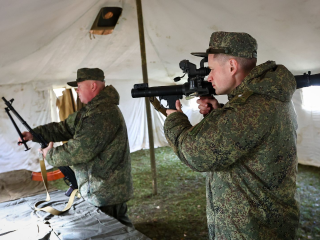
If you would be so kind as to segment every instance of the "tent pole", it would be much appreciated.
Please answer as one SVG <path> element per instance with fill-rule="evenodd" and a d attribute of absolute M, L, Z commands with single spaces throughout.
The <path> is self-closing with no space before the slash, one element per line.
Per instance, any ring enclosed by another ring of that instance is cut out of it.
<path fill-rule="evenodd" d="M 150 105 L 149 98 L 146 97 L 145 100 L 147 116 L 148 131 L 149 139 L 150 152 L 150 156 L 153 184 L 153 194 L 156 195 L 157 193 L 157 183 L 156 170 L 156 166 L 154 148 L 154 143 L 152 126 L 152 122 Z M 144 83 L 148 83 L 147 65 L 146 58 L 145 42 L 144 33 L 143 20 L 142 9 L 141 0 L 136 0 L 137 12 L 138 23 L 139 29 L 139 35 L 140 43 L 141 57 L 142 65 L 143 81 Z"/>

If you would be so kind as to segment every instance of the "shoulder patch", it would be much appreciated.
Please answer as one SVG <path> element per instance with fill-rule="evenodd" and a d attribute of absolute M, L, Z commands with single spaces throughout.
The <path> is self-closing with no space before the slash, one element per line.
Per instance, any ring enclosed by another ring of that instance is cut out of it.
<path fill-rule="evenodd" d="M 253 93 L 252 91 L 247 91 L 234 97 L 229 103 L 232 104 L 244 104 L 247 100 Z"/>

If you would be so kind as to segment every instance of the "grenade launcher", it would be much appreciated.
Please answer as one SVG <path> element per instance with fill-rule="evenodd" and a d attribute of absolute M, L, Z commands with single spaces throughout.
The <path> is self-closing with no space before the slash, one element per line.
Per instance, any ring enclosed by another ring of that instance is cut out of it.
<path fill-rule="evenodd" d="M 206 76 L 210 73 L 210 69 L 208 67 L 204 67 L 204 63 L 208 61 L 207 56 L 201 60 L 199 69 L 197 69 L 195 64 L 192 63 L 187 60 L 180 61 L 179 65 L 182 70 L 185 74 L 181 77 L 174 78 L 174 81 L 177 82 L 181 80 L 181 78 L 188 74 L 188 81 L 181 85 L 164 86 L 152 87 L 148 87 L 148 83 L 135 84 L 133 89 L 131 90 L 131 94 L 133 98 L 145 97 L 149 97 L 151 102 L 157 110 L 162 112 L 166 116 L 164 108 L 155 97 L 159 97 L 160 103 L 162 99 L 167 100 L 167 108 L 172 109 L 176 109 L 175 104 L 176 100 L 181 99 L 184 94 L 187 99 L 193 97 L 206 96 L 215 95 L 215 90 L 210 82 L 204 80 L 205 76 Z M 320 74 L 311 75 L 311 72 L 310 72 L 295 76 L 296 81 L 297 85 L 297 89 L 305 87 L 314 86 L 320 86 Z M 197 53 L 191 53 L 196 56 L 197 56 Z"/>

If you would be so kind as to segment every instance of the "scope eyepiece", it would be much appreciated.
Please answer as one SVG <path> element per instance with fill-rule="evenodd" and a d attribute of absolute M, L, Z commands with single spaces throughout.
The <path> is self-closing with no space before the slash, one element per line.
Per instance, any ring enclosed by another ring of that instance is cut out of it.
<path fill-rule="evenodd" d="M 210 72 L 210 69 L 207 67 L 203 67 L 203 65 L 198 69 L 197 69 L 195 64 L 192 63 L 187 60 L 183 60 L 181 61 L 180 61 L 179 65 L 181 69 L 184 73 L 188 73 L 189 77 L 191 77 L 198 76 L 203 77 L 207 76 Z"/>

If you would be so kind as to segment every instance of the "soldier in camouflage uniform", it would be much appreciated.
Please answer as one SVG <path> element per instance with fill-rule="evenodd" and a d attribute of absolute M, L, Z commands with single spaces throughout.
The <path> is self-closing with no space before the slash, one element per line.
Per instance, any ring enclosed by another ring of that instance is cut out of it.
<path fill-rule="evenodd" d="M 73 166 L 81 195 L 84 199 L 95 206 L 99 207 L 102 211 L 114 217 L 127 226 L 132 227 L 133 226 L 126 214 L 127 208 L 126 202 L 132 197 L 133 191 L 131 171 L 131 163 L 127 131 L 123 116 L 118 106 L 119 102 L 119 94 L 113 86 L 105 86 L 103 71 L 97 68 L 93 69 L 83 68 L 77 71 L 77 80 L 73 82 L 68 82 L 69 86 L 76 87 L 81 103 L 88 104 L 79 111 L 69 115 L 67 119 L 59 123 L 51 123 L 32 129 L 37 133 L 42 135 L 46 140 L 50 142 L 49 146 L 43 150 L 43 154 L 48 163 L 55 167 L 64 166 Z M 36 141 L 29 132 L 23 132 L 24 139 Z M 53 148 L 53 142 L 58 142 L 61 141 L 69 141 L 61 146 Z"/>
<path fill-rule="evenodd" d="M 296 151 L 296 134 L 297 124 L 295 111 L 291 99 L 296 87 L 295 77 L 284 67 L 272 61 L 268 61 L 256 67 L 257 49 L 256 40 L 246 33 L 220 32 L 214 32 L 210 38 L 209 49 L 202 56 L 208 56 L 208 65 L 211 70 L 207 80 L 213 84 L 217 94 L 228 94 L 229 101 L 224 105 L 220 105 L 214 98 L 202 98 L 198 100 L 200 112 L 205 115 L 204 119 L 195 126 L 191 125 L 186 115 L 182 114 L 180 101 L 175 102 L 177 110 L 167 110 L 168 116 L 164 125 L 164 129 L 167 140 L 180 159 L 193 170 L 201 172 L 207 172 L 206 189 L 207 205 L 207 219 L 210 239 L 259 239 L 272 240 L 295 239 L 299 221 L 299 210 L 298 203 L 295 199 L 296 189 L 297 158 Z"/>

